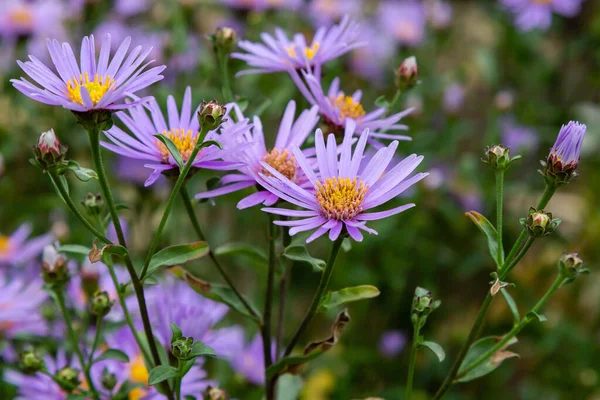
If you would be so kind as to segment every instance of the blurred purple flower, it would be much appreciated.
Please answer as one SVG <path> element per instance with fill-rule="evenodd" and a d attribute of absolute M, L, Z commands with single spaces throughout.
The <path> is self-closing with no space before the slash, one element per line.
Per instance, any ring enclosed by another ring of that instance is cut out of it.
<path fill-rule="evenodd" d="M 62 33 L 64 29 L 62 25 L 64 16 L 65 4 L 59 0 L 3 0 L 0 4 L 0 38 L 3 40 L 14 40 L 21 37 L 36 36 L 45 36 Z"/>
<path fill-rule="evenodd" d="M 347 15 L 353 18 L 359 18 L 363 16 L 364 5 L 362 0 L 312 0 L 308 6 L 309 18 L 313 21 L 316 26 L 327 26 L 331 25 L 336 21 L 340 20 Z"/>
<path fill-rule="evenodd" d="M 42 253 L 43 248 L 54 240 L 52 234 L 47 234 L 27 240 L 32 230 L 30 224 L 24 223 L 18 229 L 9 236 L 0 235 L 0 267 L 7 266 L 13 266 L 22 265 L 33 259 Z"/>
<path fill-rule="evenodd" d="M 235 8 L 257 11 L 264 11 L 268 9 L 296 9 L 301 6 L 304 0 L 221 0 L 222 3 L 230 7 Z"/>
<path fill-rule="evenodd" d="M 380 354 L 386 357 L 392 358 L 398 355 L 404 348 L 407 340 L 405 335 L 401 331 L 395 330 L 391 330 L 383 333 L 380 338 L 379 345 L 379 350 Z"/>
<path fill-rule="evenodd" d="M 501 120 L 502 136 L 502 144 L 510 149 L 515 154 L 523 151 L 528 152 L 532 152 L 536 150 L 539 144 L 539 139 L 537 131 L 531 127 L 517 124 L 514 118 L 508 117 Z"/>
<path fill-rule="evenodd" d="M 567 125 L 563 125 L 560 130 L 557 138 L 553 146 L 550 151 L 548 158 L 548 162 L 560 162 L 563 166 L 572 165 L 576 167 L 579 162 L 584 137 L 587 129 L 586 125 L 580 123 L 575 121 L 570 121 Z"/>
<path fill-rule="evenodd" d="M 580 12 L 582 0 L 500 0 L 502 4 L 508 8 L 515 15 L 515 23 L 518 29 L 522 31 L 529 31 L 535 29 L 547 30 L 551 26 L 553 13 L 561 15 L 565 17 L 574 17 Z"/>
<path fill-rule="evenodd" d="M 223 159 L 226 161 L 239 163 L 244 166 L 236 173 L 225 175 L 222 179 L 222 187 L 195 195 L 197 199 L 211 198 L 258 185 L 256 184 L 260 173 L 265 171 L 260 162 L 266 162 L 271 166 L 288 177 L 297 184 L 303 187 L 310 183 L 299 167 L 292 154 L 292 149 L 303 145 L 305 140 L 313 131 L 318 120 L 318 109 L 314 106 L 309 110 L 303 110 L 295 121 L 296 104 L 294 101 L 290 101 L 283 115 L 274 146 L 266 147 L 261 120 L 254 116 L 252 129 L 239 136 L 229 136 L 222 134 L 216 139 L 223 144 L 225 150 L 242 146 L 246 148 L 237 152 L 232 152 Z M 272 206 L 279 198 L 274 194 L 266 190 L 260 190 L 240 200 L 237 206 L 239 210 L 261 204 Z M 237 120 L 242 120 L 245 118 L 237 107 Z M 314 155 L 314 149 L 303 152 L 308 156 Z"/>
<path fill-rule="evenodd" d="M 453 191 L 453 192 L 457 199 L 460 207 L 463 211 L 471 211 L 484 212 L 484 203 L 480 192 L 475 189 L 470 190 L 457 190 Z"/>
<path fill-rule="evenodd" d="M 393 1 L 387 0 L 380 4 L 378 12 L 379 26 L 390 35 L 395 38 L 398 43 L 408 46 L 417 46 L 423 42 L 425 38 L 425 11 L 422 3 L 410 0 L 402 1 Z"/>
<path fill-rule="evenodd" d="M 133 16 L 144 12 L 148 10 L 150 5 L 148 0 L 115 0 L 114 7 L 116 12 L 121 15 L 127 17 Z"/>
<path fill-rule="evenodd" d="M 431 25 L 435 29 L 443 29 L 447 28 L 450 24 L 452 19 L 453 13 L 452 5 L 448 2 L 440 0 L 430 0 L 425 3 L 425 7 L 427 19 Z"/>
<path fill-rule="evenodd" d="M 119 179 L 136 185 L 143 186 L 148 176 L 148 169 L 141 163 L 138 160 L 118 155 L 115 164 L 115 173 Z M 161 176 L 156 183 L 158 184 L 166 183 L 165 178 Z M 114 232 L 114 226 L 113 228 L 113 234 Z"/>
<path fill-rule="evenodd" d="M 264 356 L 262 339 L 260 334 L 256 334 L 251 342 L 246 344 L 244 332 L 241 328 L 232 328 L 233 333 L 231 342 L 232 350 L 227 357 L 230 362 L 233 369 L 244 377 L 250 382 L 256 385 L 262 385 L 265 381 Z M 275 360 L 275 345 L 273 342 L 272 351 L 272 356 Z"/>
<path fill-rule="evenodd" d="M 351 68 L 357 74 L 375 83 L 383 84 L 386 80 L 386 75 L 389 76 L 394 67 L 392 62 L 396 51 L 396 43 L 394 39 L 380 30 L 375 28 L 375 24 L 367 23 L 362 30 L 363 37 L 370 45 L 361 47 L 352 52 L 350 56 Z"/>
<path fill-rule="evenodd" d="M 463 105 L 465 97 L 465 90 L 463 86 L 457 83 L 454 83 L 449 86 L 446 89 L 443 96 L 443 107 L 445 112 L 449 114 L 454 114 L 458 113 L 461 109 Z"/>
<path fill-rule="evenodd" d="M 33 277 L 26 276 L 22 274 L 16 274 L 10 279 L 6 271 L 2 270 L 0 273 L 0 337 L 7 338 L 12 338 L 19 334 L 25 334 L 41 336 L 45 336 L 48 331 L 48 327 L 41 313 L 41 306 L 48 298 L 47 292 L 43 290 L 43 282 L 39 276 Z"/>

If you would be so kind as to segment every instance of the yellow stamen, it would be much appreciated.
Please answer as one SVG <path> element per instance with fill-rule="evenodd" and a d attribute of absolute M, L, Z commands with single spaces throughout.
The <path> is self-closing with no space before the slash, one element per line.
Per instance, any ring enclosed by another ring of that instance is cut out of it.
<path fill-rule="evenodd" d="M 287 149 L 282 150 L 274 149 L 263 157 L 263 161 L 268 164 L 283 175 L 295 183 L 296 177 L 296 165 L 295 158 L 289 153 Z M 272 176 L 272 174 L 265 169 L 261 167 L 261 172 L 267 176 Z"/>
<path fill-rule="evenodd" d="M 7 236 L 0 235 L 0 255 L 7 254 L 11 249 L 11 247 L 10 238 Z"/>
<path fill-rule="evenodd" d="M 101 76 L 95 74 L 94 79 L 90 80 L 87 72 L 84 74 L 79 76 L 79 78 L 74 78 L 67 83 L 68 98 L 72 101 L 83 105 L 83 102 L 81 94 L 81 86 L 85 87 L 87 90 L 94 106 L 101 100 L 108 90 L 113 89 L 115 81 L 109 76 Z"/>
<path fill-rule="evenodd" d="M 357 215 L 362 212 L 362 203 L 367 192 L 368 188 L 362 180 L 337 177 L 332 178 L 326 178 L 324 182 L 317 182 L 316 197 L 321 207 L 322 212 L 327 219 L 346 220 L 351 220 Z"/>
<path fill-rule="evenodd" d="M 357 119 L 362 117 L 366 114 L 364 109 L 360 103 L 356 101 L 350 96 L 345 96 L 341 94 L 335 99 L 334 103 L 335 107 L 339 109 L 340 113 L 340 118 L 343 120 L 348 117 L 353 119 Z"/>
<path fill-rule="evenodd" d="M 296 58 L 295 48 L 295 44 L 292 44 L 286 49 L 289 56 L 293 58 Z"/>
<path fill-rule="evenodd" d="M 139 387 L 130 391 L 128 395 L 128 400 L 139 400 L 143 398 L 147 393 L 147 391 L 142 388 L 139 388 Z"/>
<path fill-rule="evenodd" d="M 319 44 L 318 42 L 314 42 L 310 48 L 306 48 L 305 51 L 306 56 L 309 61 L 310 61 L 313 59 L 317 52 L 319 48 Z"/>
<path fill-rule="evenodd" d="M 139 355 L 132 360 L 129 365 L 130 369 L 130 378 L 133 382 L 138 383 L 142 383 L 147 384 L 149 375 L 148 370 L 141 355 Z"/>
<path fill-rule="evenodd" d="M 181 154 L 184 162 L 186 163 L 191 154 L 197 141 L 198 133 L 188 129 L 186 132 L 184 129 L 173 129 L 161 132 L 162 134 L 172 140 Z M 167 164 L 170 154 L 170 153 L 165 145 L 157 139 L 156 144 L 160 151 L 162 156 L 163 162 Z"/>

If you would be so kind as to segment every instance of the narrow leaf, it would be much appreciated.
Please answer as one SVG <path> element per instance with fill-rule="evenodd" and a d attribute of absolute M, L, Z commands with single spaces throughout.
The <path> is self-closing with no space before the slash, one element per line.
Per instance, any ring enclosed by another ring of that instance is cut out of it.
<path fill-rule="evenodd" d="M 216 353 L 214 349 L 200 341 L 197 341 L 193 343 L 191 352 L 188 357 L 189 358 L 204 357 L 216 357 Z"/>
<path fill-rule="evenodd" d="M 497 232 L 494 226 L 490 222 L 489 220 L 479 213 L 475 211 L 471 211 L 464 214 L 471 219 L 487 237 L 489 250 L 490 254 L 492 258 L 496 263 L 498 267 L 501 267 L 503 261 L 497 259 L 498 248 L 497 239 Z M 504 259 L 504 253 L 502 249 L 502 259 Z"/>
<path fill-rule="evenodd" d="M 217 147 L 222 150 L 223 148 L 222 144 L 220 142 L 213 140 L 206 140 L 200 144 L 200 149 L 205 148 L 213 145 Z"/>
<path fill-rule="evenodd" d="M 338 291 L 331 292 L 321 298 L 318 311 L 326 311 L 347 303 L 376 297 L 381 293 L 375 286 L 367 285 L 362 285 L 360 286 L 344 288 Z"/>
<path fill-rule="evenodd" d="M 162 134 L 155 134 L 154 136 L 163 143 L 170 153 L 173 158 L 180 168 L 183 168 L 184 164 L 182 156 L 180 152 L 175 144 L 171 139 L 166 136 Z"/>
<path fill-rule="evenodd" d="M 215 249 L 214 254 L 218 256 L 222 256 L 235 255 L 244 256 L 248 258 L 261 264 L 267 263 L 268 259 L 265 253 L 255 247 L 248 244 L 242 243 L 229 243 L 222 245 Z"/>
<path fill-rule="evenodd" d="M 110 349 L 106 350 L 98 357 L 92 361 L 95 363 L 104 360 L 115 360 L 125 362 L 129 362 L 129 357 L 123 352 L 117 349 Z"/>
<path fill-rule="evenodd" d="M 531 311 L 527 313 L 527 317 L 530 319 L 536 319 L 540 322 L 543 323 L 547 321 L 547 317 L 546 317 L 542 314 L 537 313 L 533 311 Z"/>
<path fill-rule="evenodd" d="M 81 167 L 77 162 L 73 160 L 69 160 L 68 163 L 67 168 L 72 171 L 79 180 L 83 182 L 86 182 L 92 179 L 98 179 L 97 173 L 91 169 Z"/>
<path fill-rule="evenodd" d="M 311 265 L 315 272 L 321 272 L 326 264 L 323 260 L 312 257 L 309 253 L 307 247 L 303 244 L 299 244 L 295 243 L 287 247 L 286 248 L 283 253 L 283 256 L 293 261 L 302 262 Z"/>
<path fill-rule="evenodd" d="M 515 353 L 510 352 L 503 349 L 497 352 L 484 362 L 464 376 L 462 376 L 463 372 L 474 362 L 496 345 L 497 342 L 503 338 L 491 336 L 480 339 L 471 346 L 459 370 L 458 376 L 461 376 L 456 382 L 467 382 L 486 375 L 498 368 L 505 359 L 519 356 Z M 514 338 L 508 342 L 505 348 L 517 342 L 517 338 Z"/>
<path fill-rule="evenodd" d="M 57 252 L 64 253 L 83 255 L 88 255 L 91 249 L 85 246 L 74 244 L 68 244 L 60 246 L 57 250 Z"/>
<path fill-rule="evenodd" d="M 442 347 L 438 344 L 434 342 L 430 341 L 424 341 L 419 345 L 425 347 L 432 351 L 437 357 L 440 363 L 444 361 L 445 357 L 445 353 Z"/>
<path fill-rule="evenodd" d="M 193 243 L 180 245 L 176 245 L 164 248 L 159 251 L 152 256 L 145 278 L 150 276 L 162 267 L 167 267 L 184 264 L 185 263 L 203 257 L 208 254 L 209 248 L 206 242 L 195 242 Z"/>
<path fill-rule="evenodd" d="M 517 305 L 515 301 L 505 288 L 503 288 L 499 290 L 506 301 L 513 316 L 514 322 L 516 324 L 518 324 L 520 320 L 520 314 Z"/>
<path fill-rule="evenodd" d="M 278 378 L 276 400 L 294 400 L 298 399 L 301 390 L 303 386 L 303 382 L 302 378 L 296 375 L 289 374 L 285 374 Z"/>
<path fill-rule="evenodd" d="M 159 365 L 151 370 L 149 374 L 148 384 L 152 386 L 164 381 L 168 379 L 176 377 L 178 374 L 178 370 L 174 367 L 167 365 Z"/>
<path fill-rule="evenodd" d="M 183 336 L 181 330 L 175 323 L 171 322 L 170 325 L 172 331 L 172 335 L 171 344 L 175 342 L 175 341 Z"/>

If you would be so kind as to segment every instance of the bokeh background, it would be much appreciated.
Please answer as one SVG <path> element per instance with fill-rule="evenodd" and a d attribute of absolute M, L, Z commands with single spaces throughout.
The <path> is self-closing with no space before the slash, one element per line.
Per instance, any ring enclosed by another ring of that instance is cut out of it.
<path fill-rule="evenodd" d="M 448 399 L 600 399 L 600 279 L 598 274 L 600 219 L 600 1 L 562 0 L 581 6 L 577 13 L 552 15 L 551 25 L 529 29 L 503 1 L 401 1 L 315 0 L 311 1 L 195 0 L 1 0 L 0 9 L 0 234 L 11 234 L 21 223 L 32 222 L 36 235 L 51 231 L 64 243 L 89 244 L 89 235 L 63 208 L 46 177 L 27 161 L 39 133 L 52 128 L 69 148 L 69 157 L 91 168 L 86 135 L 68 111 L 34 102 L 16 92 L 8 80 L 22 76 L 15 62 L 30 53 L 47 60 L 46 36 L 77 44 L 83 35 L 111 33 L 117 42 L 130 35 L 136 44 L 153 44 L 153 58 L 166 66 L 165 79 L 148 90 L 163 106 L 168 93 L 180 99 L 186 86 L 192 86 L 195 102 L 214 98 L 223 101 L 217 64 L 207 36 L 220 26 L 233 26 L 239 37 L 257 41 L 261 32 L 272 32 L 275 26 L 311 36 L 316 27 L 338 22 L 345 13 L 362 23 L 364 39 L 370 44 L 324 66 L 325 86 L 338 75 L 346 92 L 363 89 L 363 105 L 368 111 L 382 94 L 390 100 L 395 93 L 394 70 L 404 57 L 417 56 L 421 84 L 401 96 L 402 108 L 415 107 L 407 119 L 413 141 L 399 144 L 401 154 L 423 153 L 430 176 L 398 203 L 413 201 L 418 206 L 400 216 L 372 223 L 379 236 L 369 236 L 340 256 L 331 284 L 332 289 L 363 284 L 377 285 L 382 294 L 374 299 L 349 305 L 352 320 L 336 348 L 308 366 L 303 375 L 302 399 L 360 399 L 372 396 L 400 400 L 406 375 L 411 332 L 410 305 L 415 286 L 427 287 L 443 304 L 429 319 L 423 335 L 441 344 L 449 356 L 441 365 L 427 350 L 418 353 L 415 398 L 426 399 L 440 384 L 468 333 L 494 271 L 485 239 L 463 213 L 474 209 L 492 218 L 494 210 L 494 172 L 480 161 L 485 146 L 502 142 L 524 158 L 512 165 L 506 177 L 505 244 L 512 244 L 521 229 L 517 222 L 538 199 L 545 185 L 537 170 L 562 125 L 573 119 L 588 125 L 578 179 L 557 193 L 547 208 L 564 221 L 558 233 L 536 243 L 512 275 L 512 293 L 523 313 L 532 306 L 555 278 L 557 260 L 564 251 L 578 251 L 593 273 L 560 290 L 546 308 L 547 323 L 529 325 L 513 348 L 522 358 L 508 360 L 494 374 L 453 388 Z M 170 190 L 166 181 L 144 189 L 147 170 L 134 163 L 107 153 L 117 199 L 130 205 L 125 216 L 134 253 L 142 258 Z M 209 240 L 217 245 L 235 241 L 266 247 L 266 218 L 258 208 L 236 211 L 235 202 L 249 193 L 236 193 L 196 207 Z M 267 136 L 274 137 L 283 109 L 291 98 L 302 107 L 308 106 L 286 73 L 239 77 L 232 82 L 235 96 L 248 103 L 248 114 L 260 113 Z M 309 303 L 319 278 L 308 266 L 294 265 L 287 317 L 288 339 Z M 243 258 L 225 258 L 225 264 L 243 290 L 260 305 L 263 298 L 266 269 Z M 224 367 L 215 366 L 210 372 L 239 399 L 259 399 L 260 391 Z M 162 245 L 188 241 L 193 234 L 179 203 L 168 224 Z M 484 334 L 501 334 L 511 329 L 512 317 L 505 302 L 497 300 L 488 315 Z M 317 318 L 306 337 L 318 338 L 327 334 L 334 313 Z M 95 182 L 71 184 L 75 200 L 99 189 Z M 191 192 L 201 192 L 214 173 L 199 173 L 190 185 Z M 330 241 L 322 239 L 309 246 L 313 255 L 325 259 Z M 219 280 L 211 267 L 199 262 L 196 268 L 209 279 Z M 231 313 L 225 322 L 247 325 L 249 337 L 256 334 L 246 322 Z M 7 398 L 15 393 L 7 384 L 0 384 Z M 243 62 L 232 60 L 234 73 L 244 68 Z"/>

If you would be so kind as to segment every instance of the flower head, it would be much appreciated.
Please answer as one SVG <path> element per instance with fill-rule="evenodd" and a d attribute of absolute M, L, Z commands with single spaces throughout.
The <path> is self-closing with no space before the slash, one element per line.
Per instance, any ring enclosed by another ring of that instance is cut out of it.
<path fill-rule="evenodd" d="M 411 1 L 388 1 L 381 2 L 379 7 L 378 16 L 380 26 L 390 35 L 394 37 L 400 44 L 410 46 L 417 46 L 422 43 L 425 38 L 426 19 L 424 6 L 421 2 Z"/>
<path fill-rule="evenodd" d="M 242 71 L 238 74 L 265 73 L 288 71 L 297 77 L 296 69 L 315 69 L 319 72 L 322 65 L 358 47 L 366 45 L 366 42 L 359 41 L 360 33 L 358 26 L 350 21 L 348 17 L 344 17 L 340 23 L 329 28 L 321 27 L 315 33 L 310 45 L 302 33 L 296 33 L 291 41 L 281 28 L 277 28 L 274 37 L 266 33 L 261 34 L 264 43 L 255 43 L 248 41 L 240 41 L 237 45 L 247 53 L 233 53 L 232 57 L 246 61 L 253 69 Z"/>
<path fill-rule="evenodd" d="M 227 357 L 235 371 L 245 377 L 251 383 L 258 385 L 263 385 L 265 380 L 264 358 L 263 345 L 262 339 L 260 334 L 256 334 L 250 342 L 246 343 L 245 335 L 241 327 L 235 330 L 234 338 L 231 343 L 234 348 Z M 275 356 L 275 346 L 273 342 L 272 355 Z"/>
<path fill-rule="evenodd" d="M 53 129 L 40 134 L 37 144 L 33 148 L 36 159 L 39 165 L 46 170 L 60 165 L 65 158 L 68 148 L 67 146 L 62 145 L 56 136 Z"/>
<path fill-rule="evenodd" d="M 197 116 L 200 106 L 193 111 L 191 89 L 189 86 L 185 92 L 180 114 L 173 96 L 169 96 L 167 103 L 168 116 L 166 121 L 156 100 L 151 99 L 147 106 L 137 106 L 129 109 L 127 113 L 122 111 L 116 114 L 119 119 L 132 134 L 127 133 L 121 128 L 114 126 L 105 133 L 112 143 L 101 143 L 104 147 L 120 155 L 146 162 L 144 166 L 153 170 L 146 181 L 144 186 L 150 186 L 160 177 L 161 173 L 179 167 L 166 146 L 153 135 L 161 134 L 169 138 L 176 146 L 182 156 L 184 163 L 188 160 L 197 142 L 200 127 Z M 222 170 L 230 170 L 242 166 L 238 163 L 219 160 L 229 151 L 237 151 L 234 149 L 221 151 L 218 147 L 213 145 L 202 149 L 197 155 L 192 167 Z M 245 120 L 238 123 L 230 124 L 222 131 L 224 136 L 241 134 L 249 129 Z M 206 136 L 206 140 L 216 139 L 217 132 L 211 130 Z M 146 108 L 151 112 L 149 118 Z"/>
<path fill-rule="evenodd" d="M 151 61 L 142 65 L 152 48 L 142 51 L 142 46 L 137 46 L 128 54 L 131 38 L 126 38 L 118 48 L 109 64 L 109 56 L 111 48 L 111 37 L 108 33 L 103 40 L 98 60 L 96 56 L 94 35 L 82 39 L 80 63 L 78 64 L 71 46 L 67 43 L 60 44 L 57 40 L 47 40 L 47 47 L 57 72 L 55 73 L 34 56 L 30 56 L 30 61 L 22 62 L 18 61 L 19 65 L 28 76 L 36 82 L 39 86 L 33 84 L 25 78 L 11 80 L 16 89 L 33 99 L 49 105 L 59 105 L 76 112 L 87 112 L 93 110 L 115 110 L 127 108 L 146 102 L 148 97 L 127 103 L 121 103 L 125 98 L 163 78 L 160 74 L 164 69 L 164 65 L 146 70 Z"/>
<path fill-rule="evenodd" d="M 573 17 L 580 12 L 581 4 L 582 0 L 502 0 L 502 3 L 515 15 L 515 23 L 518 29 L 522 31 L 529 31 L 535 29 L 547 30 L 551 26 L 552 18 L 552 14 L 555 13 L 567 17 Z"/>
<path fill-rule="evenodd" d="M 396 330 L 391 330 L 383 333 L 380 338 L 379 345 L 379 351 L 383 356 L 391 358 L 395 357 L 402 351 L 406 344 L 406 335 L 400 331 Z"/>
<path fill-rule="evenodd" d="M 263 208 L 264 211 L 275 214 L 303 218 L 295 221 L 275 221 L 277 225 L 290 226 L 290 236 L 303 231 L 316 230 L 306 241 L 310 242 L 328 232 L 330 240 L 336 240 L 344 229 L 355 241 L 361 241 L 363 237 L 360 230 L 376 234 L 376 231 L 366 226 L 367 221 L 382 219 L 413 207 L 412 203 L 384 211 L 367 213 L 367 211 L 383 204 L 394 198 L 427 175 L 426 173 L 420 173 L 406 179 L 422 161 L 422 156 L 410 155 L 385 173 L 399 142 L 395 141 L 389 145 L 378 150 L 365 166 L 360 167 L 369 133 L 367 129 L 362 133 L 352 154 L 353 135 L 355 127 L 353 123 L 348 123 L 338 157 L 335 135 L 329 135 L 326 146 L 321 130 L 316 131 L 316 149 L 318 173 L 309 168 L 305 157 L 298 148 L 293 149 L 293 153 L 302 169 L 311 183 L 311 187 L 307 189 L 300 187 L 266 163 L 262 165 L 272 176 L 260 173 L 259 183 L 267 189 L 290 203 L 306 210 L 295 210 L 279 208 Z"/>
<path fill-rule="evenodd" d="M 296 102 L 290 101 L 287 106 L 280 125 L 276 140 L 273 147 L 266 147 L 262 125 L 259 118 L 255 116 L 252 129 L 242 135 L 228 138 L 222 133 L 218 139 L 223 145 L 225 150 L 242 146 L 246 147 L 241 151 L 228 153 L 223 159 L 230 162 L 237 162 L 244 165 L 235 173 L 226 175 L 222 178 L 222 187 L 195 195 L 199 199 L 212 198 L 256 185 L 259 178 L 259 173 L 271 174 L 262 167 L 263 161 L 277 170 L 289 179 L 302 187 L 310 183 L 300 168 L 292 152 L 293 147 L 300 147 L 312 132 L 318 120 L 318 107 L 313 107 L 309 110 L 304 110 L 295 121 Z M 244 198 L 238 204 L 238 208 L 242 209 L 259 204 L 272 205 L 278 200 L 278 196 L 266 190 L 261 190 Z M 239 119 L 243 119 L 241 111 L 237 109 Z M 305 151 L 306 156 L 311 155 L 310 151 Z"/>
<path fill-rule="evenodd" d="M 38 277 L 31 279 L 22 275 L 9 278 L 6 273 L 0 273 L 0 337 L 7 338 L 11 338 L 16 335 L 26 333 L 30 335 L 36 335 L 43 336 L 48 333 L 48 327 L 41 313 L 41 306 L 48 298 L 47 292 L 42 290 L 43 284 L 42 280 Z"/>
<path fill-rule="evenodd" d="M 36 257 L 41 253 L 45 246 L 49 244 L 54 240 L 52 234 L 47 234 L 28 240 L 30 234 L 32 229 L 29 224 L 22 224 L 12 235 L 8 236 L 0 234 L 0 266 L 7 265 L 22 265 Z"/>
<path fill-rule="evenodd" d="M 324 92 L 320 81 L 314 74 L 304 74 L 305 79 L 308 85 L 308 90 L 302 83 L 301 90 L 310 103 L 319 107 L 319 111 L 332 132 L 337 133 L 343 132 L 348 121 L 352 121 L 355 125 L 357 134 L 367 129 L 371 130 L 369 142 L 377 147 L 382 147 L 375 139 L 412 140 L 409 136 L 385 133 L 391 130 L 407 130 L 408 126 L 398 123 L 402 118 L 413 111 L 410 109 L 385 117 L 387 109 L 381 107 L 367 113 L 361 103 L 362 91 L 358 90 L 351 95 L 347 95 L 339 89 L 340 83 L 339 77 L 333 80 L 326 95 Z"/>
<path fill-rule="evenodd" d="M 578 175 L 577 169 L 579 163 L 581 150 L 587 126 L 571 120 L 567 125 L 563 125 L 560 130 L 556 141 L 551 149 L 546 161 L 542 163 L 545 169 L 542 173 L 548 182 L 558 186 L 562 186 Z"/>

